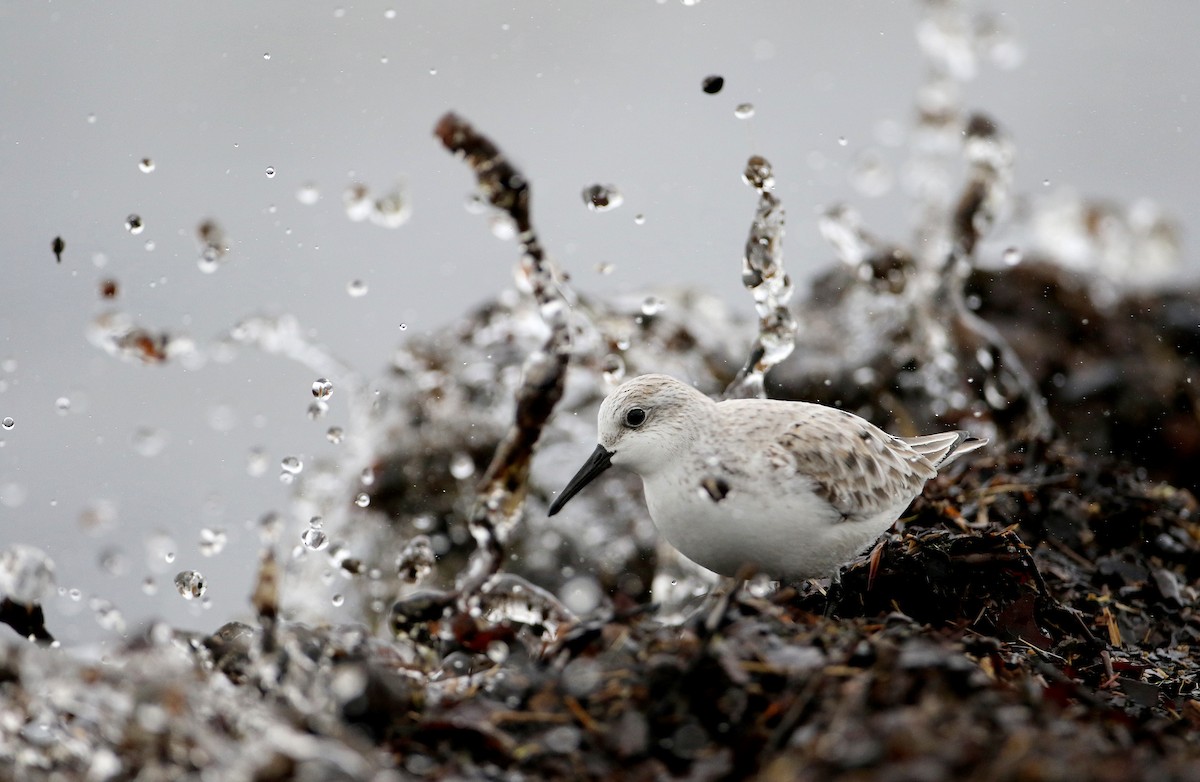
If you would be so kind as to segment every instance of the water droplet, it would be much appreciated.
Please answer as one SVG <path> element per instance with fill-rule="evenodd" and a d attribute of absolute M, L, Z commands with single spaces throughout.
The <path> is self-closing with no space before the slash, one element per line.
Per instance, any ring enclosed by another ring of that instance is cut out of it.
<path fill-rule="evenodd" d="M 749 158 L 742 175 L 743 182 L 761 192 L 767 192 L 773 190 L 775 183 L 772 166 L 769 161 L 761 156 L 755 155 Z"/>
<path fill-rule="evenodd" d="M 395 9 L 389 9 L 391 8 L 385 10 L 384 15 L 385 18 L 391 20 L 396 18 L 396 13 Z"/>
<path fill-rule="evenodd" d="M 370 217 L 372 210 L 372 204 L 368 188 L 360 183 L 354 183 L 346 188 L 343 194 L 343 202 L 347 217 L 353 222 L 362 222 Z"/>
<path fill-rule="evenodd" d="M 319 551 L 325 549 L 328 545 L 328 537 L 324 531 L 315 527 L 310 527 L 303 532 L 301 536 L 301 540 L 304 546 L 310 550 Z"/>
<path fill-rule="evenodd" d="M 143 593 L 149 596 L 157 595 L 158 587 L 156 580 L 152 576 L 148 576 L 143 579 L 141 587 Z"/>
<path fill-rule="evenodd" d="M 1048 179 L 1044 179 L 1041 184 L 1045 187 L 1049 187 L 1051 183 L 1052 182 Z"/>
<path fill-rule="evenodd" d="M 175 542 L 167 532 L 161 529 L 151 531 L 144 541 L 146 564 L 152 573 L 161 573 L 166 569 L 163 564 L 171 564 L 175 558 Z"/>
<path fill-rule="evenodd" d="M 321 400 L 314 400 L 308 407 L 306 411 L 309 420 L 318 420 L 322 418 L 328 413 L 329 405 L 325 402 Z"/>
<path fill-rule="evenodd" d="M 588 209 L 595 212 L 602 212 L 609 211 L 618 207 L 623 203 L 623 196 L 614 185 L 594 184 L 583 189 L 581 194 L 584 202 Z"/>
<path fill-rule="evenodd" d="M 490 207 L 486 197 L 477 191 L 473 191 L 467 195 L 464 201 L 464 207 L 468 214 L 479 215 L 487 213 Z"/>
<path fill-rule="evenodd" d="M 711 75 L 704 78 L 702 82 L 702 90 L 707 94 L 714 95 L 718 93 L 722 90 L 725 81 L 723 77 L 719 75 Z"/>
<path fill-rule="evenodd" d="M 868 197 L 878 197 L 886 194 L 892 187 L 894 179 L 891 169 L 881 154 L 877 150 L 867 149 L 858 155 L 850 172 L 850 180 L 853 187 L 861 194 Z"/>
<path fill-rule="evenodd" d="M 333 426 L 327 430 L 326 437 L 329 442 L 335 444 L 339 444 L 343 441 L 344 435 L 343 427 Z"/>
<path fill-rule="evenodd" d="M 110 601 L 99 598 L 94 598 L 89 602 L 89 606 L 93 612 L 99 625 L 106 630 L 122 634 L 126 628 L 126 623 L 122 614 Z"/>
<path fill-rule="evenodd" d="M 229 250 L 223 231 L 216 221 L 211 219 L 207 219 L 200 222 L 197 228 L 197 236 L 201 246 L 201 251 L 198 261 L 198 268 L 205 273 L 214 273 Z"/>
<path fill-rule="evenodd" d="M 208 557 L 214 556 L 222 552 L 228 540 L 228 535 L 224 529 L 216 528 L 206 528 L 201 528 L 200 535 L 199 548 L 202 555 Z"/>
<path fill-rule="evenodd" d="M 207 582 L 201 573 L 193 570 L 186 570 L 177 574 L 174 579 L 174 583 L 180 595 L 187 600 L 191 600 L 202 597 L 207 591 Z"/>
<path fill-rule="evenodd" d="M 78 522 L 80 527 L 87 535 L 98 536 L 108 532 L 115 528 L 117 524 L 117 510 L 115 504 L 108 500 L 94 500 L 80 512 Z M 0 487 L 0 495 L 2 495 L 4 487 Z"/>
<path fill-rule="evenodd" d="M 607 262 L 601 262 L 596 265 L 596 272 L 606 276 L 611 274 L 615 268 L 614 264 Z"/>
<path fill-rule="evenodd" d="M 819 217 L 818 224 L 820 233 L 835 249 L 840 259 L 850 267 L 858 267 L 870 255 L 872 248 L 871 239 L 862 226 L 862 218 L 856 210 L 844 204 L 837 204 L 825 210 Z"/>
<path fill-rule="evenodd" d="M 55 588 L 55 569 L 53 561 L 40 549 L 24 544 L 12 544 L 0 553 L 0 592 L 13 601 L 27 606 L 40 602 Z"/>
<path fill-rule="evenodd" d="M 282 484 L 287 485 L 291 485 L 295 480 L 295 475 L 291 473 L 285 471 L 280 473 L 279 480 Z"/>
<path fill-rule="evenodd" d="M 272 178 L 275 176 L 276 172 L 275 168 L 272 166 L 268 166 L 265 170 L 265 174 L 268 178 Z"/>
<path fill-rule="evenodd" d="M 136 235 L 142 233 L 145 227 L 142 218 L 136 214 L 130 214 L 125 221 L 125 229 L 131 234 Z"/>
<path fill-rule="evenodd" d="M 341 607 L 344 603 L 344 596 L 340 593 L 332 595 L 331 602 L 334 607 Z"/>
<path fill-rule="evenodd" d="M 635 225 L 642 225 L 645 223 L 646 219 L 644 214 L 638 213 L 640 214 L 635 215 L 634 220 Z"/>
<path fill-rule="evenodd" d="M 1006 265 L 1011 267 L 1019 265 L 1022 261 L 1022 254 L 1019 248 L 1015 247 L 1007 247 L 1003 253 L 1003 260 Z"/>
<path fill-rule="evenodd" d="M 374 468 L 369 466 L 362 469 L 360 473 L 360 483 L 365 486 L 370 486 L 374 484 L 376 479 L 376 474 Z"/>
<path fill-rule="evenodd" d="M 625 363 L 621 356 L 617 354 L 608 354 L 602 359 L 600 368 L 605 381 L 611 384 L 617 384 L 622 380 L 625 374 Z"/>
<path fill-rule="evenodd" d="M 237 410 L 231 404 L 218 404 L 211 407 L 207 412 L 207 423 L 214 431 L 221 432 L 229 432 L 236 428 L 238 420 Z"/>
<path fill-rule="evenodd" d="M 648 317 L 656 315 L 664 309 L 666 305 L 662 298 L 655 296 L 648 296 L 643 301 L 641 307 L 642 314 Z"/>
<path fill-rule="evenodd" d="M 837 140 L 838 145 L 844 147 L 848 145 L 848 141 L 846 137 L 840 136 Z"/>
<path fill-rule="evenodd" d="M 370 505 L 370 496 L 365 492 L 361 492 L 356 495 L 354 502 L 357 507 L 364 508 Z"/>
<path fill-rule="evenodd" d="M 734 116 L 738 119 L 748 119 L 753 117 L 755 113 L 755 108 L 753 104 L 749 103 L 741 103 L 736 106 L 734 110 Z"/>
<path fill-rule="evenodd" d="M 402 332 L 403 331 L 407 330 L 408 327 L 406 323 L 401 323 L 400 325 L 399 323 L 399 328 Z"/>
<path fill-rule="evenodd" d="M 89 113 L 86 119 L 89 124 L 95 124 L 97 121 L 97 116 L 93 113 Z"/>
<path fill-rule="evenodd" d="M 25 501 L 27 497 L 27 490 L 22 484 L 14 482 L 7 482 L 0 485 L 0 505 L 11 508 L 16 508 L 21 506 Z"/>
<path fill-rule="evenodd" d="M 416 535 L 408 543 L 397 558 L 396 565 L 398 575 L 403 582 L 410 584 L 420 583 L 432 573 L 436 559 L 435 553 L 430 538 L 424 535 Z"/>
<path fill-rule="evenodd" d="M 150 157 L 144 157 L 139 161 L 138 166 L 143 173 L 152 173 L 156 168 L 156 164 Z"/>
<path fill-rule="evenodd" d="M 561 678 L 564 689 L 574 697 L 583 698 L 592 693 L 603 681 L 603 669 L 595 660 L 585 657 L 577 657 L 567 664 L 562 671 Z"/>
<path fill-rule="evenodd" d="M 134 449 L 139 455 L 149 458 L 157 456 L 166 446 L 168 438 L 165 431 L 155 427 L 143 426 L 136 429 L 131 436 L 131 443 Z"/>
<path fill-rule="evenodd" d="M 2 425 L 5 430 L 10 430 L 14 428 L 15 424 L 15 420 L 11 417 L 5 417 L 1 423 L 0 421 L 0 425 Z"/>
<path fill-rule="evenodd" d="M 438 72 L 436 68 L 430 68 L 428 72 L 432 76 L 436 76 Z"/>
<path fill-rule="evenodd" d="M 264 449 L 260 447 L 254 447 L 249 450 L 247 460 L 247 471 L 250 476 L 255 477 L 264 475 L 269 466 L 269 460 Z"/>
<path fill-rule="evenodd" d="M 398 184 L 391 191 L 373 202 L 369 216 L 372 223 L 387 228 L 397 228 L 408 222 L 412 212 L 411 205 L 402 185 Z"/>
<path fill-rule="evenodd" d="M 567 608 L 579 615 L 584 615 L 592 612 L 599 606 L 602 595 L 600 585 L 593 577 L 584 575 L 575 577 L 564 583 L 560 590 L 560 596 Z"/>
<path fill-rule="evenodd" d="M 71 405 L 71 400 L 67 397 L 58 397 L 55 402 L 56 411 L 61 415 L 65 415 L 70 411 Z"/>
<path fill-rule="evenodd" d="M 320 400 L 326 400 L 331 397 L 333 390 L 333 383 L 326 378 L 322 377 L 314 381 L 311 387 L 311 392 L 313 396 Z"/>
<path fill-rule="evenodd" d="M 507 659 L 510 653 L 509 645 L 503 641 L 498 640 L 494 640 L 488 643 L 485 653 L 490 660 L 498 665 L 504 663 Z"/>
<path fill-rule="evenodd" d="M 498 212 L 489 216 L 488 221 L 489 228 L 494 236 L 502 241 L 511 241 L 516 238 L 517 232 L 517 227 L 511 216 L 506 213 Z"/>
<path fill-rule="evenodd" d="M 476 470 L 474 462 L 470 455 L 464 452 L 458 452 L 452 458 L 450 464 L 450 471 L 452 476 L 459 480 L 464 480 L 472 476 Z"/>
<path fill-rule="evenodd" d="M 303 463 L 298 457 L 292 456 L 282 458 L 281 462 L 281 466 L 285 473 L 294 474 L 292 475 L 299 474 L 303 469 Z"/>
<path fill-rule="evenodd" d="M 368 287 L 366 283 L 360 279 L 352 279 L 347 285 L 347 292 L 351 297 L 358 298 L 366 295 L 368 291 Z"/>
<path fill-rule="evenodd" d="M 310 182 L 306 182 L 297 190 L 296 197 L 301 204 L 308 205 L 315 205 L 320 199 L 320 192 L 318 186 L 314 183 Z"/>
<path fill-rule="evenodd" d="M 98 560 L 98 564 L 101 570 L 107 574 L 113 576 L 122 576 L 127 570 L 128 564 L 128 560 L 123 550 L 115 547 L 110 547 L 101 551 Z"/>
<path fill-rule="evenodd" d="M 269 52 L 263 54 L 263 59 L 268 61 L 272 58 Z"/>

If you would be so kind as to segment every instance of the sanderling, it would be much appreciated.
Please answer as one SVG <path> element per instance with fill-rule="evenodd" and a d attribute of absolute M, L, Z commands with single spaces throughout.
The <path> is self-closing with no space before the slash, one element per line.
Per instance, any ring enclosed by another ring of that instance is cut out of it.
<path fill-rule="evenodd" d="M 715 402 L 685 383 L 661 374 L 647 374 L 628 380 L 603 401 L 598 414 L 599 446 L 548 509 L 553 516 L 591 480 L 612 465 L 628 468 L 642 476 L 647 504 L 656 527 L 675 548 L 702 567 L 733 577 L 748 566 L 773 579 L 793 582 L 838 574 L 836 569 L 871 544 L 892 525 L 943 464 L 988 442 L 957 431 L 911 438 L 896 438 L 850 412 L 811 403 L 748 399 Z"/>

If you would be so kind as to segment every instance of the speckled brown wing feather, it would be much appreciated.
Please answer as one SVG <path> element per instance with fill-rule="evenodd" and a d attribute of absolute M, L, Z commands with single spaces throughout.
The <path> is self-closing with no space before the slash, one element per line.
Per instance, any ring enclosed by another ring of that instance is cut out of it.
<path fill-rule="evenodd" d="M 887 510 L 919 493 L 926 481 L 938 474 L 934 465 L 911 447 L 860 418 L 844 411 L 815 405 L 804 405 L 792 418 L 792 422 L 778 441 L 794 459 L 796 471 L 812 480 L 817 494 L 832 504 L 847 521 L 869 518 Z"/>

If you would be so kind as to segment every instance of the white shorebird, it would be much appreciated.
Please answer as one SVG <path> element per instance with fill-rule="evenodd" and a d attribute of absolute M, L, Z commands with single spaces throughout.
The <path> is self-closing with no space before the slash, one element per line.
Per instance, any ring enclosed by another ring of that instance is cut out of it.
<path fill-rule="evenodd" d="M 837 582 L 837 569 L 887 531 L 943 464 L 988 443 L 960 431 L 909 438 L 893 437 L 864 419 L 845 411 L 812 403 L 746 399 L 715 402 L 685 383 L 661 374 L 647 374 L 628 380 L 603 401 L 598 414 L 599 446 L 548 509 L 553 516 L 588 483 L 613 464 L 641 475 L 649 512 L 660 533 L 685 556 L 720 575 L 736 576 L 746 565 L 771 578 L 791 582 L 832 575 Z"/>

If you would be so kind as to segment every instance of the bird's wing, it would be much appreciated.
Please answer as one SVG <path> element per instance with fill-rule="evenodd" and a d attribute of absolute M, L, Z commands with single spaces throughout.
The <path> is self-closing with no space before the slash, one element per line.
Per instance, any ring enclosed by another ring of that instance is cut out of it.
<path fill-rule="evenodd" d="M 817 405 L 803 404 L 789 411 L 789 422 L 776 443 L 794 459 L 796 472 L 810 479 L 817 494 L 829 502 L 849 521 L 869 518 L 907 501 L 920 492 L 925 482 L 937 474 L 935 466 L 914 448 L 849 412 Z"/>

